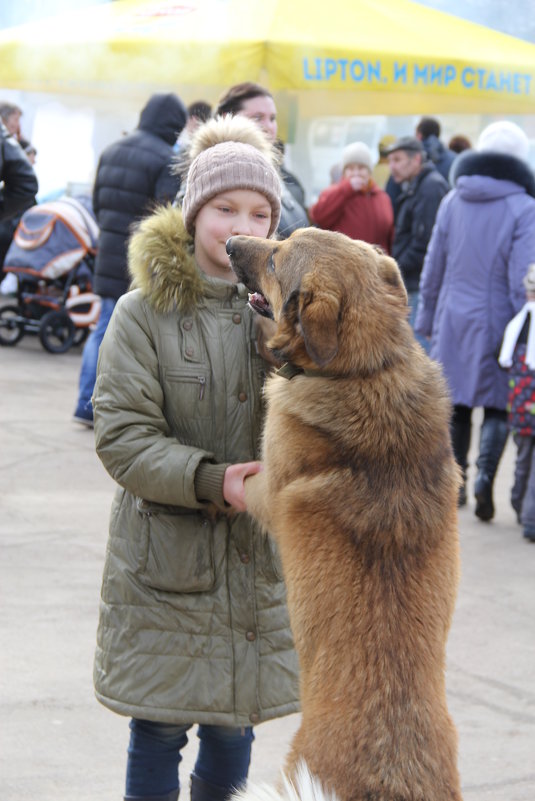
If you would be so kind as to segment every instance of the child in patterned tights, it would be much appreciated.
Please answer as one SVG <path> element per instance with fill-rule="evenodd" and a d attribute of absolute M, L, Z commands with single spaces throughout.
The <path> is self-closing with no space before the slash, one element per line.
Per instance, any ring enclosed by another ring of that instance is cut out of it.
<path fill-rule="evenodd" d="M 523 527 L 523 535 L 528 541 L 535 542 L 535 264 L 531 264 L 524 279 L 527 296 L 527 301 L 523 308 L 510 322 L 506 328 L 499 356 L 499 362 L 502 367 L 508 368 L 510 373 L 508 410 L 509 414 L 509 425 L 513 432 L 517 450 L 514 483 L 511 493 L 511 503 L 517 514 L 517 518 Z"/>

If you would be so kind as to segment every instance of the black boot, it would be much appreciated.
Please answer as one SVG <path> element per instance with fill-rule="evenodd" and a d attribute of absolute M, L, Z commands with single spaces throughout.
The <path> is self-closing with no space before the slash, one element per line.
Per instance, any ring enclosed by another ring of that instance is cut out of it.
<path fill-rule="evenodd" d="M 466 478 L 468 463 L 467 458 L 470 445 L 471 433 L 471 409 L 464 407 L 459 407 L 455 406 L 453 412 L 451 424 L 451 440 L 455 459 L 461 470 L 463 482 L 459 490 L 458 505 L 460 507 L 465 505 L 467 500 L 466 489 Z"/>
<path fill-rule="evenodd" d="M 505 446 L 508 434 L 508 426 L 507 421 L 496 417 L 485 418 L 481 428 L 479 456 L 477 460 L 478 472 L 474 486 L 474 492 L 476 500 L 475 515 L 483 521 L 489 521 L 494 517 L 493 484 L 499 462 Z"/>
<path fill-rule="evenodd" d="M 191 801 L 227 801 L 234 791 L 234 788 L 228 788 L 215 785 L 200 778 L 195 773 L 191 773 Z"/>

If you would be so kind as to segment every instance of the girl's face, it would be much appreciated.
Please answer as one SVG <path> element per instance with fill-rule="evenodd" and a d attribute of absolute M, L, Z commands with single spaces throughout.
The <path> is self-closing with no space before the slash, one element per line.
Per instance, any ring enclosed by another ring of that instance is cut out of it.
<path fill-rule="evenodd" d="M 272 98 L 268 96 L 258 96 L 244 101 L 238 114 L 247 117 L 257 123 L 264 132 L 270 141 L 274 142 L 277 137 L 277 120 L 276 107 Z"/>
<path fill-rule="evenodd" d="M 200 269 L 208 275 L 223 278 L 234 283 L 238 280 L 231 268 L 229 257 L 226 251 L 226 242 L 229 237 L 235 235 L 257 236 L 267 238 L 270 229 L 272 212 L 270 204 L 266 197 L 257 191 L 241 189 L 236 189 L 216 195 L 201 208 L 196 217 L 194 239 L 195 259 Z"/>

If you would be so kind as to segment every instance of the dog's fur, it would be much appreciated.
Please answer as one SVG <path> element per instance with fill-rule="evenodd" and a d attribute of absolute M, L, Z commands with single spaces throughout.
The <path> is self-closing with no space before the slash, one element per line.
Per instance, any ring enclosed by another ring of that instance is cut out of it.
<path fill-rule="evenodd" d="M 277 540 L 287 586 L 290 619 L 300 663 L 302 721 L 284 768 L 291 783 L 302 759 L 324 788 L 344 801 L 457 801 L 461 798 L 456 761 L 456 731 L 447 711 L 445 689 L 445 646 L 455 601 L 458 578 L 457 496 L 460 476 L 452 455 L 449 434 L 450 403 L 440 369 L 416 343 L 407 320 L 407 295 L 396 263 L 375 248 L 340 234 L 305 228 L 283 242 L 232 236 L 226 246 L 238 278 L 269 301 L 277 327 L 268 344 L 276 358 L 290 362 L 296 375 L 290 379 L 274 374 L 267 386 L 268 409 L 263 444 L 264 470 L 245 482 L 248 509 Z"/>
<path fill-rule="evenodd" d="M 236 791 L 231 797 L 231 801 L 304 801 L 340 801 L 335 793 L 326 791 L 319 780 L 311 774 L 306 763 L 301 761 L 297 764 L 291 781 L 283 774 L 279 788 L 266 784 L 251 784 Z"/>

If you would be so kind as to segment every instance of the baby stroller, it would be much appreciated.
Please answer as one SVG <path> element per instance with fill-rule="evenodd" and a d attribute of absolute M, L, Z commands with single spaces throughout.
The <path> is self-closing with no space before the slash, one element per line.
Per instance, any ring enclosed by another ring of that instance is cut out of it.
<path fill-rule="evenodd" d="M 4 260 L 5 277 L 1 285 L 0 292 L 15 295 L 15 303 L 0 306 L 0 346 L 14 346 L 26 333 L 37 334 L 44 348 L 51 353 L 64 353 L 72 346 L 81 344 L 99 317 L 101 303 L 99 297 L 92 292 L 93 267 L 99 230 L 88 198 L 63 197 L 57 200 L 33 206 L 23 214 Z"/>

